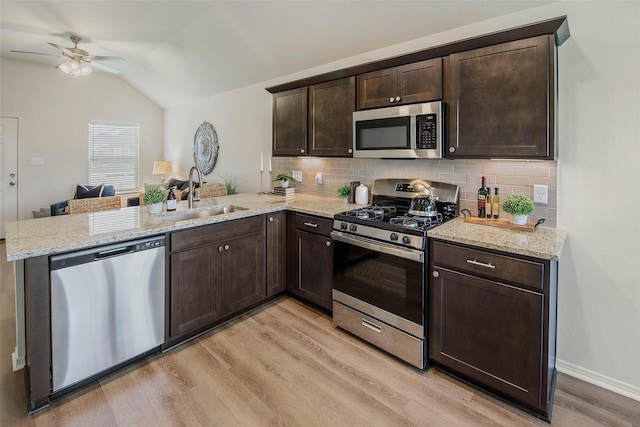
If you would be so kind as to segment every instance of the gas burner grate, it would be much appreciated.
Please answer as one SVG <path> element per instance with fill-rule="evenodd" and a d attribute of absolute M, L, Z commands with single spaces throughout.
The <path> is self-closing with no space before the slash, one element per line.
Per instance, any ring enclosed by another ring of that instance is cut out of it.
<path fill-rule="evenodd" d="M 377 206 L 376 205 L 367 207 L 348 211 L 344 215 L 364 220 L 381 220 L 387 215 L 391 215 L 396 213 L 396 208 L 392 206 Z"/>
<path fill-rule="evenodd" d="M 409 214 L 392 218 L 389 220 L 390 224 L 400 225 L 406 228 L 409 228 L 421 230 L 426 230 L 434 226 L 443 222 L 443 216 L 440 212 L 433 216 L 420 216 Z"/>

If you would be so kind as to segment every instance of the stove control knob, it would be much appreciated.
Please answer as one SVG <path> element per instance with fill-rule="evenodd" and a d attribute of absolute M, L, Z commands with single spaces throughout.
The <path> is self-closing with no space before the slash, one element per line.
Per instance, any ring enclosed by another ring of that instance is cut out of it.
<path fill-rule="evenodd" d="M 342 230 L 346 230 L 347 228 L 347 223 L 342 222 L 340 225 L 340 229 Z"/>
<path fill-rule="evenodd" d="M 391 233 L 390 236 L 390 240 L 393 241 L 397 241 L 398 239 L 398 235 L 395 233 Z"/>
<path fill-rule="evenodd" d="M 410 237 L 406 236 L 404 236 L 402 240 L 402 243 L 406 245 L 411 243 L 411 241 Z"/>
<path fill-rule="evenodd" d="M 351 232 L 355 232 L 357 230 L 357 226 L 355 224 L 351 224 L 349 227 L 349 229 Z"/>

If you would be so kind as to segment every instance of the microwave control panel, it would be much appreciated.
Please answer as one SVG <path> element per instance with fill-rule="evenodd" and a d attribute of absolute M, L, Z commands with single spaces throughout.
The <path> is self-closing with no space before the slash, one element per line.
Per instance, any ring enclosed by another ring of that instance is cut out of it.
<path fill-rule="evenodd" d="M 417 149 L 438 149 L 437 126 L 437 116 L 436 112 L 431 114 L 416 115 L 416 128 L 417 133 L 416 144 Z"/>

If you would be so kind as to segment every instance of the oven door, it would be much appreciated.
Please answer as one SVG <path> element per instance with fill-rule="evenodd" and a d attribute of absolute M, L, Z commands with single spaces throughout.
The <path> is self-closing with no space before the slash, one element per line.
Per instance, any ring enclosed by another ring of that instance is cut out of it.
<path fill-rule="evenodd" d="M 334 300 L 360 311 L 371 314 L 380 320 L 421 339 L 424 338 L 424 308 L 425 300 L 424 287 L 425 267 L 423 251 L 396 246 L 361 237 L 333 231 L 332 235 L 334 242 L 334 261 L 333 290 Z"/>

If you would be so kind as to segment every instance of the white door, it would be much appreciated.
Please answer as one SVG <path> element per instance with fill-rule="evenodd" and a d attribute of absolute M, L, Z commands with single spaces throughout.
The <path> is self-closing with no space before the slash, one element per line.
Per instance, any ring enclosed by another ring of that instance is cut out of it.
<path fill-rule="evenodd" d="M 4 239 L 5 235 L 4 227 L 5 221 L 13 221 L 17 220 L 18 212 L 18 193 L 17 189 L 18 185 L 17 166 L 18 161 L 17 157 L 18 149 L 18 117 L 0 117 L 0 124 L 0 239 Z"/>

